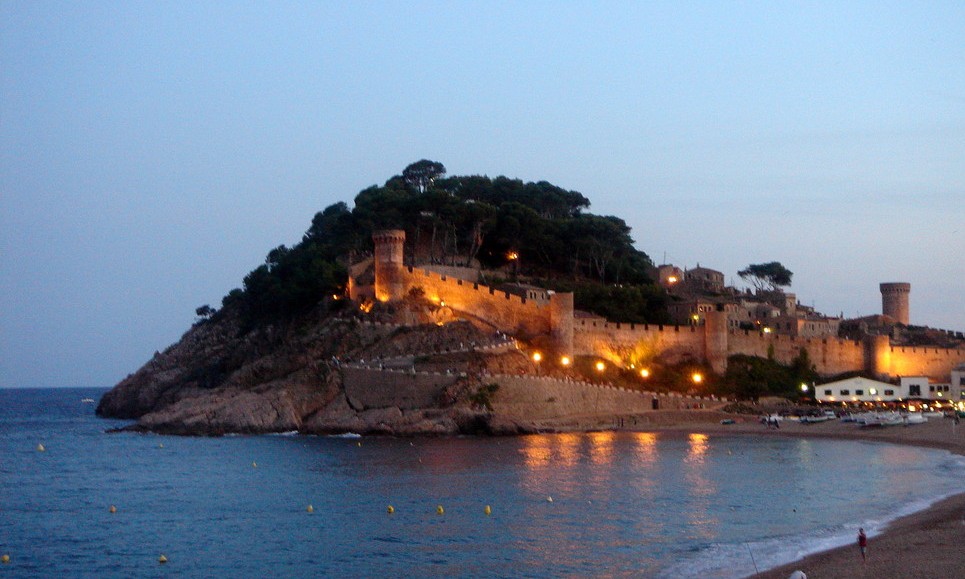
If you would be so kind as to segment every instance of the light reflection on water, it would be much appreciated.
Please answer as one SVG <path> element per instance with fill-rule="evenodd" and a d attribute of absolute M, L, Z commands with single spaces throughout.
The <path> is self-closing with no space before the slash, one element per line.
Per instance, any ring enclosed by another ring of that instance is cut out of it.
<path fill-rule="evenodd" d="M 946 453 L 859 442 L 765 438 L 732 438 L 682 433 L 627 433 L 549 434 L 508 438 L 350 439 L 315 437 L 238 437 L 207 439 L 102 434 L 105 424 L 76 402 L 77 394 L 52 406 L 56 392 L 38 396 L 32 408 L 8 400 L 0 406 L 0 543 L 20 565 L 3 570 L 27 575 L 121 577 L 153 575 L 160 544 L 171 561 L 164 570 L 176 576 L 286 576 L 642 577 L 726 577 L 754 573 L 746 545 L 767 545 L 754 552 L 758 559 L 797 556 L 780 550 L 828 532 L 852 534 L 850 526 L 886 518 L 900 505 L 962 489 L 961 466 Z M 118 515 L 105 515 L 105 505 L 119 505 Z M 49 450 L 41 455 L 33 449 L 42 440 Z M 63 414 L 43 420 L 53 407 Z M 445 506 L 445 515 L 435 514 L 436 504 Z M 314 504 L 314 514 L 306 515 L 305 504 Z"/>

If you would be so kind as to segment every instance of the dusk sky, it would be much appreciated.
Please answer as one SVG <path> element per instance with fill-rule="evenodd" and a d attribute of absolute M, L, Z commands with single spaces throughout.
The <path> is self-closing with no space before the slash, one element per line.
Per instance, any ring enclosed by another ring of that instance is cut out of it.
<path fill-rule="evenodd" d="M 795 273 L 790 291 L 825 314 L 850 317 L 881 313 L 880 282 L 909 281 L 912 324 L 965 331 L 965 2 L 327 2 L 47 2 L 0 0 L 0 387 L 111 386 L 175 341 L 191 326 L 198 305 L 215 305 L 278 245 L 298 243 L 316 211 L 386 180 L 422 157 L 442 162 L 453 175 L 480 174 L 549 182 L 587 195 L 593 213 L 620 216 L 632 227 L 636 245 L 656 262 L 721 270 L 730 284 L 745 286 L 735 273 L 751 263 L 779 261 Z"/>

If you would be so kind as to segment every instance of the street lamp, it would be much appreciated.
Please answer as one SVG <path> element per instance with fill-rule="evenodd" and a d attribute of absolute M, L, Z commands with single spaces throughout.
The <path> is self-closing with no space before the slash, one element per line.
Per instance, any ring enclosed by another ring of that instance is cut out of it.
<path fill-rule="evenodd" d="M 606 368 L 606 364 L 602 361 L 598 361 L 595 366 L 595 367 L 598 372 L 603 372 Z"/>
<path fill-rule="evenodd" d="M 703 380 L 703 378 L 702 374 L 698 372 L 694 372 L 691 377 L 693 382 L 696 384 L 700 384 Z"/>
<path fill-rule="evenodd" d="M 566 367 L 570 366 L 571 362 L 571 359 L 567 356 L 562 356 L 560 360 L 560 362 L 562 366 Z"/>
<path fill-rule="evenodd" d="M 640 372 L 640 376 L 643 378 L 648 378 L 650 375 L 650 371 L 647 369 L 641 369 Z"/>
<path fill-rule="evenodd" d="M 532 355 L 532 359 L 536 367 L 537 375 L 541 374 L 540 373 L 540 363 L 542 359 L 542 354 L 539 352 L 534 352 Z"/>

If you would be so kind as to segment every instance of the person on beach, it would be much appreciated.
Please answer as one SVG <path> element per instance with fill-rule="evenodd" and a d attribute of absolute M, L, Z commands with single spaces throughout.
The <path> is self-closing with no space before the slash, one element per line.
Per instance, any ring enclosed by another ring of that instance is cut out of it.
<path fill-rule="evenodd" d="M 867 538 L 863 528 L 859 528 L 859 531 L 857 539 L 859 548 L 861 553 L 863 563 L 867 563 L 866 562 Z"/>

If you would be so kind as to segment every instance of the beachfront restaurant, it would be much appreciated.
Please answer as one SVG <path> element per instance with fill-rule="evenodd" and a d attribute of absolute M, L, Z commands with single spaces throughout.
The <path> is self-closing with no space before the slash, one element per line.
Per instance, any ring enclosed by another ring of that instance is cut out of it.
<path fill-rule="evenodd" d="M 855 403 L 868 402 L 872 403 L 887 402 L 898 402 L 907 397 L 907 393 L 903 391 L 901 386 L 860 377 L 854 377 L 815 386 L 814 392 L 816 401 L 820 403 Z"/>
<path fill-rule="evenodd" d="M 945 402 L 954 403 L 961 400 L 960 384 L 955 384 L 951 382 L 945 383 L 938 383 L 929 381 L 928 377 L 922 376 L 902 376 L 900 379 L 901 386 L 904 391 L 908 393 L 908 397 L 937 402 Z"/>

